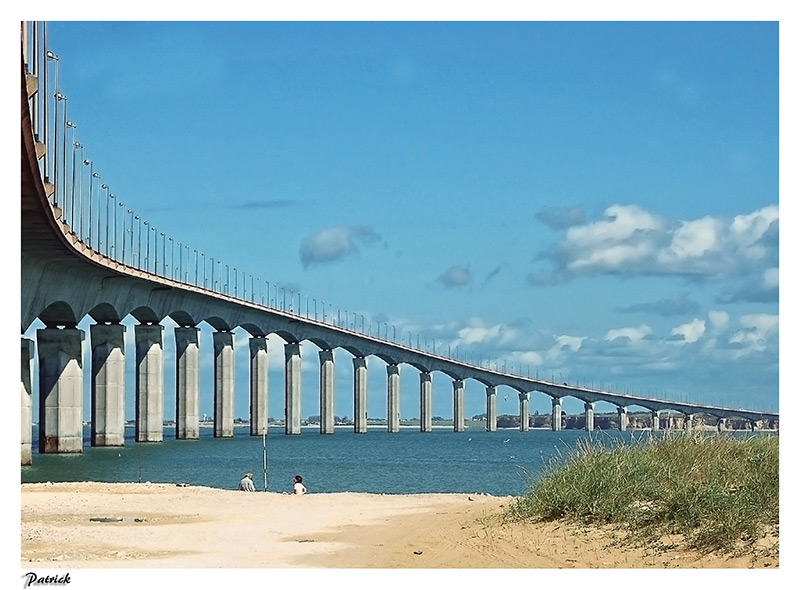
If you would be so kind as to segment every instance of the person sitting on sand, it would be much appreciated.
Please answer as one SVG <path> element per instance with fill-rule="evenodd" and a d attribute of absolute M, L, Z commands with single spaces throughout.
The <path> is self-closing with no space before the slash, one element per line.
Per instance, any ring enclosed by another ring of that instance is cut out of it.
<path fill-rule="evenodd" d="M 243 478 L 239 483 L 238 490 L 242 491 L 255 492 L 255 487 L 253 481 L 253 473 L 246 473 Z"/>
<path fill-rule="evenodd" d="M 294 477 L 293 490 L 293 494 L 298 495 L 302 495 L 308 492 L 302 482 L 302 478 L 299 474 Z"/>

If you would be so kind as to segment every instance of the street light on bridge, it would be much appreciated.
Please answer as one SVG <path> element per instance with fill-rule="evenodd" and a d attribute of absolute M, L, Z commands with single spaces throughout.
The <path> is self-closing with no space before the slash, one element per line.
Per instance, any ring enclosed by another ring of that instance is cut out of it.
<path fill-rule="evenodd" d="M 112 205 L 112 210 L 114 211 L 113 234 L 114 234 L 113 245 L 111 245 L 112 250 L 113 254 L 113 258 L 116 259 L 117 253 L 117 207 Z M 111 203 L 116 203 L 116 197 L 113 193 L 109 193 L 109 198 L 111 199 Z"/>
<path fill-rule="evenodd" d="M 48 146 L 48 120 L 47 111 L 49 95 L 47 85 L 49 78 L 47 65 L 48 61 L 52 61 L 56 62 L 56 91 L 58 91 L 59 67 L 59 57 L 53 52 L 48 50 L 45 54 L 45 72 L 43 78 L 43 95 L 45 113 L 42 138 L 42 143 Z M 50 159 L 46 151 L 44 155 L 45 163 L 44 170 L 45 182 L 49 182 L 50 178 L 49 172 L 50 168 Z"/>
<path fill-rule="evenodd" d="M 130 242 L 130 253 L 131 261 L 130 263 L 132 267 L 133 261 L 133 212 L 131 209 L 127 209 L 127 212 L 130 216 L 130 230 L 125 230 L 124 234 L 129 231 L 131 235 Z M 123 263 L 125 263 L 125 245 L 127 241 L 127 236 L 123 234 Z"/>
<path fill-rule="evenodd" d="M 75 198 L 76 150 L 74 146 L 77 142 L 75 138 L 76 131 L 73 131 L 72 140 L 70 143 L 73 145 L 72 162 L 71 171 L 72 171 L 70 203 L 70 209 L 69 224 L 72 232 L 74 235 L 74 204 Z M 65 124 L 66 128 L 76 130 L 78 126 L 68 119 Z M 66 173 L 66 147 L 65 145 L 64 156 L 65 175 Z M 66 191 L 64 197 L 66 200 Z M 66 139 L 66 132 L 65 134 L 65 141 Z"/>
<path fill-rule="evenodd" d="M 138 222 L 138 230 L 137 253 L 137 268 L 141 269 L 141 223 L 142 221 L 138 215 L 136 215 L 135 218 Z"/>
<path fill-rule="evenodd" d="M 150 229 L 149 222 L 145 220 L 144 224 L 146 227 L 145 231 L 147 243 L 146 242 L 145 257 L 145 270 L 149 270 L 149 261 L 150 245 L 149 241 Z"/>
<path fill-rule="evenodd" d="M 110 255 L 109 254 L 109 229 L 110 223 L 109 216 L 110 190 L 107 184 L 103 183 L 100 188 L 106 190 L 107 197 L 106 204 L 106 233 L 105 240 L 106 256 Z M 99 218 L 99 209 L 98 211 L 98 230 L 99 230 L 100 223 Z M 101 232 L 98 231 L 98 240 L 99 240 L 99 233 Z"/>
<path fill-rule="evenodd" d="M 71 220 L 70 224 L 73 235 L 78 236 L 75 219 L 75 199 L 76 179 L 75 180 L 76 171 L 80 169 L 77 164 L 78 154 L 77 156 L 78 149 L 82 149 L 83 146 L 78 141 L 74 141 L 73 144 L 72 167 L 73 176 L 71 202 Z M 82 208 L 80 208 L 81 218 L 81 224 L 82 222 Z M 79 174 L 79 178 L 83 177 Z M 81 203 L 82 205 L 82 198 Z"/>
<path fill-rule="evenodd" d="M 60 126 L 59 111 L 58 107 L 60 102 L 67 100 L 67 97 L 60 92 L 56 92 L 54 96 L 55 100 L 54 133 L 54 152 L 53 150 L 54 172 L 53 180 L 54 186 L 54 191 L 53 195 L 54 199 L 53 205 L 59 208 L 59 193 L 64 188 L 63 183 L 59 181 L 59 161 L 58 154 L 60 146 L 58 135 L 58 130 Z M 64 184 L 66 181 L 66 176 L 64 173 Z M 64 145 L 64 159 L 66 150 Z M 63 207 L 63 203 L 60 205 Z"/>
<path fill-rule="evenodd" d="M 92 232 L 92 189 L 94 173 L 93 172 L 93 165 L 92 161 L 88 159 L 84 159 L 82 163 L 86 166 L 89 166 L 90 173 L 89 180 L 90 187 L 89 196 L 89 231 L 88 236 L 87 243 L 91 248 Z"/>

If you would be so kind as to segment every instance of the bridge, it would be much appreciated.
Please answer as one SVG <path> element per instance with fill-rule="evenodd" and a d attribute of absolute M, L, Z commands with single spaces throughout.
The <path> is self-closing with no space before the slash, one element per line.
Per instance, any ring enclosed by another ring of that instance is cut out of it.
<path fill-rule="evenodd" d="M 442 351 L 401 339 L 388 325 L 368 326 L 347 312 L 329 313 L 327 307 L 302 310 L 300 295 L 284 290 L 236 269 L 227 268 L 223 279 L 217 264 L 198 251 L 161 233 L 110 192 L 83 154 L 58 81 L 58 56 L 46 48 L 44 24 L 31 22 L 22 24 L 21 103 L 21 337 L 22 465 L 32 463 L 33 390 L 39 394 L 38 445 L 39 453 L 77 453 L 83 449 L 83 347 L 87 335 L 77 326 L 84 317 L 91 318 L 89 345 L 91 352 L 91 445 L 96 446 L 124 445 L 126 354 L 124 317 L 135 317 L 135 441 L 163 442 L 165 317 L 175 322 L 175 404 L 176 438 L 199 438 L 199 324 L 204 321 L 213 327 L 214 371 L 214 437 L 234 436 L 233 329 L 242 328 L 249 334 L 250 435 L 265 435 L 268 416 L 268 335 L 275 334 L 285 341 L 285 434 L 298 435 L 301 431 L 301 342 L 312 342 L 319 350 L 319 390 L 320 434 L 333 434 L 334 350 L 341 349 L 352 355 L 354 427 L 356 433 L 367 432 L 367 358 L 374 357 L 385 363 L 388 431 L 399 431 L 400 365 L 412 366 L 419 374 L 420 431 L 432 430 L 432 373 L 440 372 L 452 380 L 454 432 L 464 432 L 465 381 L 475 380 L 486 390 L 486 430 L 497 428 L 497 389 L 505 385 L 519 393 L 520 430 L 529 430 L 529 396 L 538 391 L 552 399 L 552 429 L 562 429 L 562 399 L 569 396 L 584 402 L 586 430 L 593 430 L 595 403 L 604 401 L 617 407 L 619 429 L 627 429 L 627 408 L 637 405 L 651 412 L 651 428 L 663 428 L 661 412 L 678 412 L 688 419 L 701 414 L 716 417 L 722 429 L 730 417 L 778 423 L 778 413 L 668 400 L 577 386 L 524 376 Z M 36 320 L 44 324 L 34 340 L 23 336 Z M 34 358 L 38 358 L 38 372 L 34 374 Z"/>

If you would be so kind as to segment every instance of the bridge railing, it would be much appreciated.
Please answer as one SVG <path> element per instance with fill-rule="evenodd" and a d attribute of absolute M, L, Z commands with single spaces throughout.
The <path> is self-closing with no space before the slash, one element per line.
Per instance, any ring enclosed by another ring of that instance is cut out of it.
<path fill-rule="evenodd" d="M 540 380 L 537 369 L 533 375 L 528 365 L 489 358 L 473 350 L 440 342 L 423 334 L 401 329 L 365 314 L 335 307 L 330 302 L 303 294 L 277 282 L 267 280 L 215 258 L 195 247 L 171 236 L 144 217 L 113 191 L 92 157 L 91 149 L 80 141 L 79 126 L 70 115 L 69 98 L 62 86 L 59 55 L 48 47 L 46 22 L 28 21 L 22 24 L 22 51 L 27 75 L 30 111 L 42 179 L 55 217 L 67 237 L 80 249 L 92 256 L 100 257 L 132 270 L 241 301 L 352 332 L 428 354 L 513 377 Z M 551 374 L 551 385 L 561 385 L 561 375 Z M 690 401 L 682 395 L 681 403 Z"/>

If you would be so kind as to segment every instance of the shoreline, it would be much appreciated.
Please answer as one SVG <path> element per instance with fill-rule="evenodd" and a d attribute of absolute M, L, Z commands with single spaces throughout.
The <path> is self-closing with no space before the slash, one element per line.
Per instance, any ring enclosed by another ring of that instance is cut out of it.
<path fill-rule="evenodd" d="M 499 516 L 515 498 L 475 494 L 374 494 L 355 492 L 316 493 L 300 496 L 272 492 L 250 493 L 204 487 L 154 483 L 104 483 L 80 482 L 21 484 L 21 569 L 205 568 L 277 568 L 330 569 L 334 568 L 553 569 L 775 568 L 778 564 L 747 557 L 703 556 L 677 549 L 659 552 L 615 545 L 613 532 L 599 528 L 576 527 L 563 523 L 502 523 Z"/>

